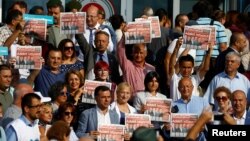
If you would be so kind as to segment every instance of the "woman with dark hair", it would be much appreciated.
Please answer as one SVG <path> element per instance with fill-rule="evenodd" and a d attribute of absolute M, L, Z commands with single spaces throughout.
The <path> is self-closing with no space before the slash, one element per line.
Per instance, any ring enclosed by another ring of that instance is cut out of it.
<path fill-rule="evenodd" d="M 166 98 L 166 96 L 160 93 L 158 93 L 159 87 L 159 80 L 160 80 L 159 76 L 156 71 L 151 71 L 146 74 L 144 81 L 145 91 L 140 92 L 136 93 L 136 95 L 134 99 L 134 106 L 138 113 L 144 113 L 144 112 L 146 109 L 145 105 L 146 103 L 146 98 L 149 97 Z"/>
<path fill-rule="evenodd" d="M 78 60 L 77 56 L 76 55 L 75 45 L 74 44 L 72 40 L 70 39 L 64 39 L 59 43 L 58 47 L 62 52 L 62 61 L 61 70 L 64 71 L 68 71 L 73 69 L 75 70 L 79 70 L 81 73 L 83 77 L 84 75 L 84 66 L 82 61 Z"/>
<path fill-rule="evenodd" d="M 69 136 L 71 131 L 69 126 L 68 126 L 66 122 L 62 121 L 56 121 L 51 127 L 48 131 L 46 137 L 47 135 L 48 140 L 50 141 L 54 140 L 59 141 L 69 141 Z"/>
<path fill-rule="evenodd" d="M 78 140 L 78 138 L 75 133 L 72 127 L 76 120 L 76 109 L 74 105 L 71 103 L 68 102 L 61 104 L 56 114 L 55 115 L 55 120 L 61 120 L 67 123 L 68 127 L 69 126 L 71 130 L 69 137 L 69 139 L 70 141 L 74 141 Z"/>
<path fill-rule="evenodd" d="M 48 94 L 51 98 L 52 103 L 51 101 L 53 112 L 54 114 L 55 112 L 59 107 L 59 106 L 67 101 L 67 97 L 68 95 L 67 91 L 67 87 L 66 83 L 65 83 L 61 81 L 58 81 L 52 85 L 49 90 Z"/>

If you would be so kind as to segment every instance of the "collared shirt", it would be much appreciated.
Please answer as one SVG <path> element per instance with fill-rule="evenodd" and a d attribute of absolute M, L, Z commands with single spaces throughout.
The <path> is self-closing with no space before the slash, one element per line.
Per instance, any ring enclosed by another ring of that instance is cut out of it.
<path fill-rule="evenodd" d="M 9 91 L 7 90 L 4 92 L 0 90 L 0 103 L 2 103 L 3 110 L 4 114 L 5 112 L 9 106 L 13 103 L 13 98 Z"/>
<path fill-rule="evenodd" d="M 246 114 L 247 112 L 246 109 L 242 117 L 241 118 L 237 118 L 234 114 L 233 117 L 236 121 L 237 125 L 245 125 Z"/>
<path fill-rule="evenodd" d="M 108 64 L 109 64 L 107 51 L 106 51 L 102 54 L 98 52 L 97 53 L 95 60 L 96 64 L 99 60 L 100 62 L 100 55 L 102 55 L 102 57 L 103 61 L 104 61 Z"/>
<path fill-rule="evenodd" d="M 191 96 L 190 100 L 186 103 L 185 103 L 183 99 L 179 99 L 172 104 L 177 106 L 179 111 L 177 112 L 180 113 L 191 113 L 200 115 L 202 113 L 203 109 L 209 107 L 209 103 L 204 99 L 201 97 L 195 96 Z"/>
<path fill-rule="evenodd" d="M 0 46 L 3 46 L 5 42 L 13 33 L 10 28 L 9 28 L 7 24 L 3 25 L 5 26 L 0 27 L 0 32 L 1 30 L 0 35 Z M 17 41 L 18 37 L 14 42 L 14 44 L 18 42 Z"/>
<path fill-rule="evenodd" d="M 111 121 L 109 113 L 109 108 L 108 110 L 105 114 L 105 116 L 99 107 L 97 105 L 97 117 L 98 123 L 99 125 L 104 124 L 111 124 Z"/>
<path fill-rule="evenodd" d="M 140 91 L 144 91 L 144 82 L 145 76 L 148 72 L 153 71 L 155 71 L 155 67 L 147 63 L 144 64 L 144 67 L 142 67 L 137 64 L 133 62 L 128 59 L 127 58 L 125 52 L 125 48 L 124 43 L 120 43 L 119 45 L 118 43 L 117 54 L 119 63 L 121 68 L 123 72 L 123 80 L 127 82 L 131 85 L 132 89 L 132 92 L 135 96 L 135 93 Z M 125 41 L 121 41 L 119 42 L 123 42 Z"/>
<path fill-rule="evenodd" d="M 221 87 L 219 86 L 224 86 L 226 87 L 232 92 L 236 90 L 240 90 L 244 91 L 247 97 L 248 101 L 250 101 L 250 83 L 248 79 L 243 75 L 238 72 L 237 72 L 236 76 L 232 79 L 224 72 L 217 74 L 212 80 L 209 85 L 206 92 L 205 91 L 204 98 L 206 98 L 210 104 L 215 104 L 215 111 L 218 107 L 214 101 L 213 95 L 216 88 Z"/>

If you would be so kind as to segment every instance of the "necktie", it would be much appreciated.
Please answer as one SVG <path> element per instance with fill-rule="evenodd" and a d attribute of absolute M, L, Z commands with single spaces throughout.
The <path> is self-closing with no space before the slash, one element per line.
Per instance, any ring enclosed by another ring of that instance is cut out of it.
<path fill-rule="evenodd" d="M 99 54 L 99 61 L 103 61 L 103 55 L 101 54 Z"/>
<path fill-rule="evenodd" d="M 93 43 L 93 29 L 89 29 L 90 33 L 89 38 L 89 43 L 92 47 Z"/>

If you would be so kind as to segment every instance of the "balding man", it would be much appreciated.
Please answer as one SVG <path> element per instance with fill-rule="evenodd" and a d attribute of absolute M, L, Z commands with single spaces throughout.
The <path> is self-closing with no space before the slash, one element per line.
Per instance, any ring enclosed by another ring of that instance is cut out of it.
<path fill-rule="evenodd" d="M 7 108 L 6 113 L 5 111 L 2 123 L 3 128 L 7 128 L 5 127 L 12 121 L 16 119 L 22 114 L 21 105 L 21 101 L 22 97 L 28 93 L 30 93 L 34 92 L 34 91 L 31 85 L 23 83 L 18 84 L 15 88 L 14 95 L 14 100 L 12 105 L 11 103 L 11 106 Z"/>
<path fill-rule="evenodd" d="M 105 28 L 101 29 L 100 24 L 98 22 L 98 10 L 99 10 L 96 6 L 92 5 L 87 9 L 86 13 L 87 15 L 86 21 L 87 27 L 85 32 L 84 35 L 87 40 L 87 42 L 88 42 L 90 46 L 95 47 L 94 41 L 95 37 L 95 33 L 97 30 L 101 30 L 107 32 L 109 35 L 109 41 L 107 50 L 110 52 L 113 52 L 114 48 L 114 45 L 111 39 L 111 35 L 108 28 Z"/>

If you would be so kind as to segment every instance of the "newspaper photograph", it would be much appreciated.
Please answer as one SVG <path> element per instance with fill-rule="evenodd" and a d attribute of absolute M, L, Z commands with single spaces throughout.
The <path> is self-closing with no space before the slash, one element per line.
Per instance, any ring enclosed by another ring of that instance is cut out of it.
<path fill-rule="evenodd" d="M 159 17 L 157 16 L 151 16 L 146 19 L 147 18 L 136 18 L 135 20 L 136 22 L 145 21 L 150 21 L 151 23 L 152 28 L 151 29 L 152 38 L 159 38 L 161 37 L 161 33 L 160 26 Z"/>
<path fill-rule="evenodd" d="M 188 132 L 198 119 L 198 114 L 194 114 L 178 113 L 172 113 L 172 121 L 170 133 L 170 137 L 186 137 L 186 136 Z"/>
<path fill-rule="evenodd" d="M 84 93 L 82 97 L 82 102 L 85 103 L 96 104 L 95 98 L 94 95 L 95 88 L 102 85 L 109 87 L 111 90 L 112 84 L 113 83 L 107 82 L 96 81 L 90 80 L 85 80 L 84 87 Z"/>
<path fill-rule="evenodd" d="M 131 133 L 132 134 L 134 130 L 135 130 L 139 127 L 142 126 L 147 127 L 151 127 L 151 119 L 149 115 L 141 114 L 126 114 L 125 117 L 125 121 L 126 131 L 127 133 Z"/>
<path fill-rule="evenodd" d="M 211 29 L 207 27 L 195 26 L 185 26 L 183 36 L 183 45 L 181 45 L 185 48 L 196 49 L 204 50 L 208 50 L 208 46 L 210 42 L 211 34 Z"/>
<path fill-rule="evenodd" d="M 41 69 L 42 65 L 41 57 L 42 51 L 41 46 L 17 46 L 15 49 L 11 50 L 11 56 L 16 58 L 16 63 L 15 61 L 14 68 L 17 69 Z"/>
<path fill-rule="evenodd" d="M 32 38 L 32 37 L 38 39 L 42 40 L 46 40 L 47 25 L 47 21 L 43 19 L 30 19 L 26 21 L 24 28 L 24 33 L 28 35 Z"/>
<path fill-rule="evenodd" d="M 152 38 L 151 29 L 151 22 L 149 21 L 142 21 L 140 22 L 129 22 L 127 25 L 127 31 L 125 33 L 125 44 L 129 44 L 146 43 L 150 43 Z"/>
<path fill-rule="evenodd" d="M 171 111 L 172 103 L 172 99 L 165 99 L 159 98 L 147 97 L 146 100 L 146 104 L 147 110 L 143 113 L 146 114 L 147 114 L 151 116 L 151 120 L 153 121 L 164 122 L 170 122 L 171 120 Z"/>
<path fill-rule="evenodd" d="M 84 33 L 86 29 L 86 13 L 84 12 L 75 12 L 77 13 L 69 12 L 62 12 L 64 13 L 60 13 L 60 34 L 73 34 Z"/>
<path fill-rule="evenodd" d="M 124 141 L 124 137 L 123 137 L 124 135 L 125 127 L 124 125 L 114 124 L 100 124 L 102 125 L 98 125 L 98 129 L 97 129 L 100 134 L 97 139 L 97 141 Z"/>

